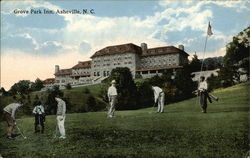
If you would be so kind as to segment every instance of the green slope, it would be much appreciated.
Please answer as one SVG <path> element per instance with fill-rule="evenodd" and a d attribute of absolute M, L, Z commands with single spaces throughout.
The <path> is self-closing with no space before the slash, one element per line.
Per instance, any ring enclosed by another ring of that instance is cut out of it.
<path fill-rule="evenodd" d="M 28 139 L 24 140 L 20 135 L 13 141 L 7 140 L 4 135 L 6 123 L 1 121 L 0 132 L 2 136 L 0 139 L 1 154 L 5 157 L 107 157 L 167 157 L 204 158 L 243 158 L 246 154 L 248 150 L 249 116 L 249 84 L 245 84 L 223 89 L 219 89 L 213 93 L 220 98 L 219 101 L 208 105 L 208 114 L 202 114 L 196 98 L 173 104 L 166 105 L 166 112 L 162 114 L 152 113 L 152 108 L 130 111 L 118 111 L 115 118 L 107 119 L 105 112 L 99 112 L 76 114 L 67 114 L 65 125 L 66 127 L 67 139 L 61 140 L 54 138 L 56 122 L 54 116 L 47 117 L 45 134 L 33 134 L 33 118 L 24 118 L 17 121 L 19 125 Z"/>

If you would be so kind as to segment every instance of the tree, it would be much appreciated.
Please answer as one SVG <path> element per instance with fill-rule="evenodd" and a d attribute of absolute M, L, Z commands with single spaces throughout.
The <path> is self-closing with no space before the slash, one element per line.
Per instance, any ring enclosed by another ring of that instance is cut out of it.
<path fill-rule="evenodd" d="M 1 86 L 0 92 L 2 95 L 3 96 L 7 96 L 8 94 L 8 92 L 2 87 Z"/>
<path fill-rule="evenodd" d="M 177 88 L 177 93 L 176 91 L 178 97 L 176 99 L 178 100 L 182 100 L 187 99 L 194 96 L 192 92 L 197 89 L 197 83 L 195 83 L 192 79 L 193 76 L 191 74 L 193 69 L 191 68 L 193 67 L 188 64 L 187 64 L 183 66 L 183 69 L 178 69 L 176 72 L 175 78 L 173 84 L 176 86 L 173 88 Z"/>
<path fill-rule="evenodd" d="M 34 83 L 33 83 L 31 87 L 32 91 L 39 91 L 44 87 L 43 82 L 43 81 L 38 78 L 37 78 Z"/>
<path fill-rule="evenodd" d="M 195 72 L 200 71 L 202 63 L 201 62 L 198 58 L 198 55 L 197 57 L 196 52 L 193 56 L 193 57 L 190 63 L 189 64 L 189 65 L 191 72 Z"/>
<path fill-rule="evenodd" d="M 55 96 L 59 95 L 59 96 L 63 97 L 63 95 L 64 95 L 62 91 L 60 91 L 59 86 L 55 85 L 52 90 L 48 90 L 47 93 L 48 91 L 48 96 L 46 100 L 45 104 L 48 105 L 48 109 L 47 109 L 49 114 L 55 114 L 57 106 L 57 102 L 55 100 Z"/>
<path fill-rule="evenodd" d="M 249 42 L 250 36 L 250 27 L 248 27 L 237 35 L 238 36 L 233 37 L 233 38 L 232 42 L 228 43 L 226 49 L 226 54 L 224 58 L 223 65 L 223 71 L 219 72 L 221 73 L 221 76 L 228 76 L 231 78 L 226 80 L 226 85 L 233 85 L 236 79 L 237 82 L 240 74 L 239 69 L 239 68 L 243 68 L 248 76 L 249 77 L 249 55 L 250 46 Z M 228 83 L 228 82 L 232 82 L 233 83 Z M 226 73 L 227 74 L 224 74 L 222 73 Z M 228 74 L 228 73 L 230 73 L 232 74 Z"/>
<path fill-rule="evenodd" d="M 30 91 L 30 84 L 32 83 L 28 80 L 20 80 L 19 82 L 14 84 L 10 89 L 10 93 L 13 95 L 18 94 L 28 94 Z"/>

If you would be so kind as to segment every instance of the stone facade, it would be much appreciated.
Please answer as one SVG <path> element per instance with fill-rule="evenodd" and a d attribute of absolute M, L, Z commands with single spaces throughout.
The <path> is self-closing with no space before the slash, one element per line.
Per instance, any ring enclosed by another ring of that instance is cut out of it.
<path fill-rule="evenodd" d="M 62 86 L 64 86 L 69 83 L 72 85 L 78 85 L 95 83 L 100 82 L 104 79 L 108 77 L 113 69 L 117 67 L 128 67 L 134 78 L 138 74 L 145 78 L 154 76 L 155 74 L 161 75 L 165 70 L 170 69 L 174 71 L 179 68 L 181 68 L 184 63 L 188 62 L 188 54 L 184 50 L 184 46 L 180 44 L 179 48 L 172 46 L 161 47 L 153 48 L 148 49 L 147 44 L 142 42 L 141 47 L 131 43 L 126 44 L 111 46 L 106 47 L 94 53 L 91 57 L 91 61 L 80 62 L 76 65 L 69 69 L 60 69 L 58 65 L 55 66 L 55 84 Z"/>

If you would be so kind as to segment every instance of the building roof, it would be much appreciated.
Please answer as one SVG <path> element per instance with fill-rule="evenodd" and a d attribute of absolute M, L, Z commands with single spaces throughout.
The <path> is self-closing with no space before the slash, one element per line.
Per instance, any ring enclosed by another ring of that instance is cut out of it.
<path fill-rule="evenodd" d="M 85 73 L 83 74 L 74 74 L 70 76 L 72 77 L 88 77 L 92 75 L 89 73 Z"/>
<path fill-rule="evenodd" d="M 173 54 L 182 53 L 184 55 L 189 56 L 186 52 L 180 49 L 173 46 L 164 46 L 166 47 L 161 47 L 151 48 L 147 49 L 147 51 L 142 53 L 142 56 L 155 56 L 160 55 Z"/>
<path fill-rule="evenodd" d="M 51 84 L 55 83 L 55 79 L 53 78 L 48 78 L 44 80 L 43 83 L 44 84 Z"/>
<path fill-rule="evenodd" d="M 80 61 L 79 61 L 77 65 L 73 66 L 72 69 L 76 69 L 85 68 L 91 68 L 91 61 L 82 61 L 84 62 Z"/>
<path fill-rule="evenodd" d="M 183 66 L 166 66 L 164 67 L 160 67 L 148 68 L 144 68 L 136 70 L 136 72 L 146 71 L 159 70 L 172 69 L 183 68 Z"/>
<path fill-rule="evenodd" d="M 128 44 L 117 45 L 111 46 L 106 47 L 96 52 L 95 53 L 91 58 L 99 56 L 110 55 L 119 54 L 132 53 L 141 54 L 142 52 L 141 47 L 138 46 L 132 43 L 128 43 Z"/>
<path fill-rule="evenodd" d="M 54 74 L 55 76 L 66 75 L 71 75 L 72 73 L 72 69 L 60 69 L 62 70 L 58 70 L 60 71 Z"/>

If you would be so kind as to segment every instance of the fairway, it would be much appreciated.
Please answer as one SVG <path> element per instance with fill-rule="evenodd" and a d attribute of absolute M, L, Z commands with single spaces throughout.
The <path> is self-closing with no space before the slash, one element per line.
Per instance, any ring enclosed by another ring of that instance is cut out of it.
<path fill-rule="evenodd" d="M 152 108 L 129 111 L 115 111 L 116 118 L 106 118 L 106 112 L 96 112 L 67 114 L 65 124 L 67 138 L 63 140 L 55 138 L 56 126 L 56 116 L 47 116 L 45 126 L 45 134 L 34 134 L 34 117 L 27 117 L 17 120 L 18 125 L 28 139 L 25 139 L 19 136 L 14 140 L 7 140 L 5 136 L 6 123 L 1 121 L 0 132 L 0 152 L 4 158 L 22 157 L 28 157 L 32 158 L 41 157 L 61 157 L 59 158 L 74 157 L 91 158 L 96 157 L 105 158 L 133 157 L 138 158 L 142 157 L 157 158 L 165 157 L 174 158 L 244 158 L 248 150 L 249 118 L 249 83 L 235 86 L 225 89 L 218 89 L 213 94 L 219 97 L 219 101 L 208 105 L 208 113 L 202 113 L 198 104 L 197 98 L 196 98 L 173 104 L 165 105 L 165 113 L 162 114 L 152 113 Z"/>

